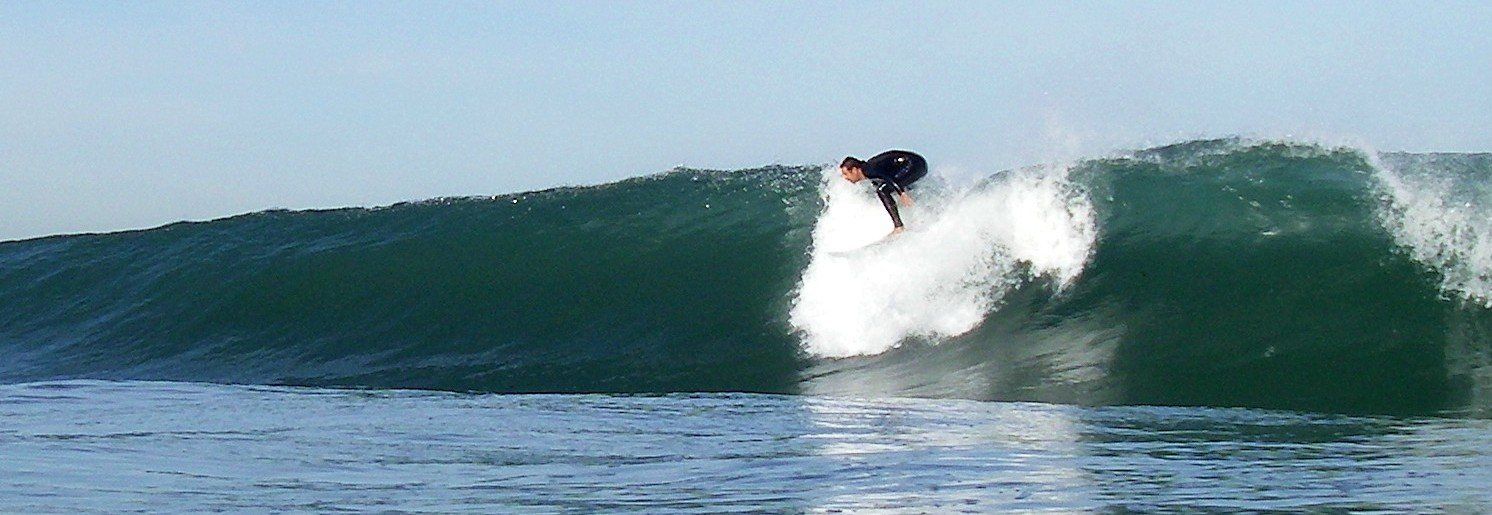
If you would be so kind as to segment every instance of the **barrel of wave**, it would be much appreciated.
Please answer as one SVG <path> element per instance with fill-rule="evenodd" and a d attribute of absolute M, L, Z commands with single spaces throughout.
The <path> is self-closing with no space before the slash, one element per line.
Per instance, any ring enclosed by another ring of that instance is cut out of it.
<path fill-rule="evenodd" d="M 1009 171 L 969 184 L 932 183 L 916 191 L 917 206 L 902 212 L 909 231 L 881 241 L 891 229 L 890 219 L 870 191 L 842 180 L 835 169 L 825 169 L 821 184 L 826 206 L 815 223 L 810 263 L 803 271 L 789 319 L 811 355 L 833 358 L 880 354 L 914 339 L 933 343 L 971 331 L 1000 306 L 1002 297 L 1018 285 L 1037 276 L 1046 276 L 1059 289 L 1077 279 L 1097 240 L 1097 223 L 1087 195 L 1070 181 L 1068 166 L 1048 166 Z"/>

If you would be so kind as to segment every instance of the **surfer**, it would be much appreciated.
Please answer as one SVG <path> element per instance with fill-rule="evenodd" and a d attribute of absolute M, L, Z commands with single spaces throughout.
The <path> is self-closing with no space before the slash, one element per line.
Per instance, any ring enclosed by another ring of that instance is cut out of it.
<path fill-rule="evenodd" d="M 844 158 L 840 166 L 841 175 L 853 184 L 869 178 L 875 189 L 877 195 L 894 223 L 893 235 L 905 230 L 893 194 L 907 207 L 912 207 L 912 200 L 907 191 L 910 185 L 927 174 L 928 170 L 925 159 L 916 153 L 900 150 L 889 150 L 864 161 L 851 156 Z"/>

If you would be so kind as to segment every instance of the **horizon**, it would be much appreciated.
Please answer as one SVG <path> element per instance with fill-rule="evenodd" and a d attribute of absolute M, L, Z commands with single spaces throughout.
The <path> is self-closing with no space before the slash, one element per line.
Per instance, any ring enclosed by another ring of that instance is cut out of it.
<path fill-rule="evenodd" d="M 0 216 L 7 220 L 0 241 L 142 229 L 263 211 L 371 207 L 443 197 L 481 197 L 613 182 L 682 167 L 723 170 L 831 161 L 900 146 L 924 153 L 937 171 L 981 175 L 1016 167 L 1228 136 L 1344 145 L 1378 151 L 1481 153 L 1492 151 L 1492 101 L 1482 92 L 1492 80 L 1492 7 L 1480 4 L 1346 3 L 1205 6 L 1182 3 L 1019 5 L 863 3 L 797 5 L 589 4 L 588 8 L 541 4 L 271 4 L 251 7 L 228 4 L 12 4 L 0 6 L 0 25 L 12 36 L 0 44 L 0 63 L 13 72 L 0 80 Z"/>

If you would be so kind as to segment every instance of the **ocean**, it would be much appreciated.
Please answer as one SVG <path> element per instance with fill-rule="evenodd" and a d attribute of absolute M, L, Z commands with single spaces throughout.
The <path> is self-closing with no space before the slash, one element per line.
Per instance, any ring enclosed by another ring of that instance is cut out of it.
<path fill-rule="evenodd" d="M 59 236 L 0 244 L 0 511 L 35 513 L 97 511 L 712 512 L 1269 511 L 1492 511 L 1492 216 L 1492 154 L 1387 153 L 1309 143 L 1235 139 L 1198 141 L 962 178 L 934 175 L 919 185 L 904 235 L 878 243 L 891 224 L 870 192 L 819 166 L 724 171 L 681 169 L 610 184 L 485 197 L 436 199 L 377 208 L 263 212 L 128 232 Z"/>

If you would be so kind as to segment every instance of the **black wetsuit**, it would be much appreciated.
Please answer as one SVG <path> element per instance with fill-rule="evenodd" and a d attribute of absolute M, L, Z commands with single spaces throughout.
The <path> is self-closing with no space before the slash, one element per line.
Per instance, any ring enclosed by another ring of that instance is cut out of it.
<path fill-rule="evenodd" d="M 863 173 L 876 188 L 876 193 L 891 217 L 895 227 L 899 228 L 903 227 L 896 204 L 894 194 L 905 192 L 912 183 L 925 176 L 928 172 L 927 163 L 923 157 L 915 153 L 899 150 L 891 150 L 877 155 L 864 162 Z"/>

